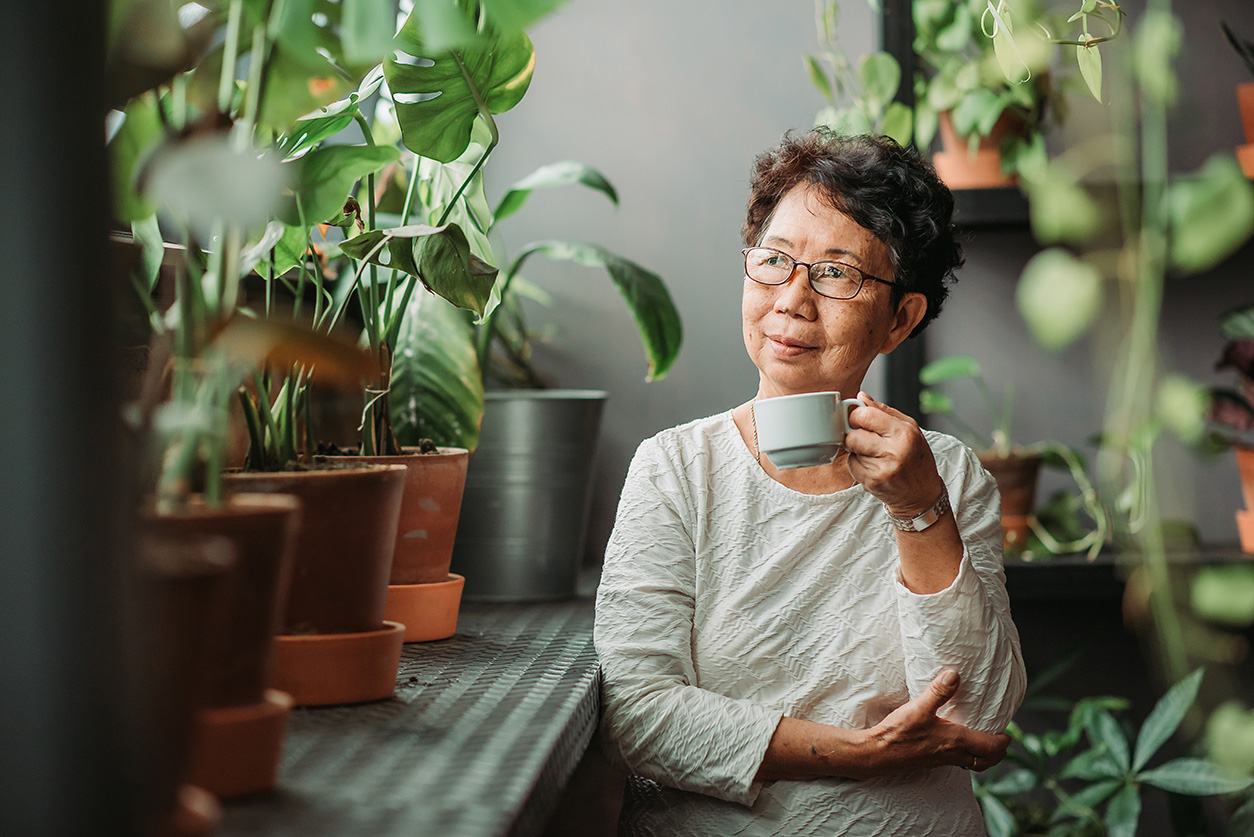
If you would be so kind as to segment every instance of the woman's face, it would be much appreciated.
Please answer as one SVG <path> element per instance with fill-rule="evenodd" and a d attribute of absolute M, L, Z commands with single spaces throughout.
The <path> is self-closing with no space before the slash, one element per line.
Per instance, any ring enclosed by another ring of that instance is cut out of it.
<path fill-rule="evenodd" d="M 818 295 L 809 285 L 805 268 L 797 267 L 789 281 L 781 285 L 763 285 L 745 277 L 742 301 L 743 336 L 748 354 L 760 372 L 759 398 L 812 391 L 837 390 L 847 397 L 857 394 L 868 367 L 878 354 L 890 352 L 906 337 L 927 310 L 923 294 L 907 294 L 895 311 L 891 303 L 891 287 L 867 279 L 854 299 L 837 300 Z M 839 261 L 855 266 L 867 274 L 890 280 L 893 275 L 888 249 L 872 233 L 826 203 L 814 188 L 804 183 L 788 192 L 778 205 L 759 245 L 778 249 L 800 262 Z"/>

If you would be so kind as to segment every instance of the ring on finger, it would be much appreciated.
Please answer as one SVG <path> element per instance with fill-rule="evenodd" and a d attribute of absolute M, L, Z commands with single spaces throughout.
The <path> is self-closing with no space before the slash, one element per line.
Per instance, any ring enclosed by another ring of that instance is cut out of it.
<path fill-rule="evenodd" d="M 978 757 L 973 757 L 971 766 L 970 770 L 974 771 L 978 771 Z"/>

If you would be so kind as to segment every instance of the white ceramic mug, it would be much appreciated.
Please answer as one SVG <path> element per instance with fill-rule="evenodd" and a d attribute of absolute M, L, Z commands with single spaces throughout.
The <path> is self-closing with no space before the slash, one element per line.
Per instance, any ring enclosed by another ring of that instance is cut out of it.
<path fill-rule="evenodd" d="M 778 469 L 793 469 L 830 464 L 840 451 L 846 435 L 852 428 L 849 422 L 849 410 L 863 403 L 853 397 L 842 401 L 840 392 L 827 391 L 774 397 L 756 401 L 753 407 L 759 448 Z"/>

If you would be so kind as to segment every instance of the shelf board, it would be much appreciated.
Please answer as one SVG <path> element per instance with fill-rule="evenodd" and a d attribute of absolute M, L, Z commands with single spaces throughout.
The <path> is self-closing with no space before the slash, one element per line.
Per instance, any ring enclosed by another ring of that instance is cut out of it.
<path fill-rule="evenodd" d="M 1029 222 L 1028 201 L 1018 187 L 1002 187 L 981 189 L 952 189 L 955 202 L 954 222 L 957 226 L 965 228 L 986 227 L 1023 226 Z"/>

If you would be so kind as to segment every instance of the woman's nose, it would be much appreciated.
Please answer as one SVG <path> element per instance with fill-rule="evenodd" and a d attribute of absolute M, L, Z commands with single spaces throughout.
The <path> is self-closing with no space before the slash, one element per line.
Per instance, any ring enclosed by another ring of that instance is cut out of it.
<path fill-rule="evenodd" d="M 814 292 L 809 283 L 808 267 L 799 264 L 795 264 L 788 280 L 778 286 L 779 290 L 775 306 L 777 310 L 812 320 L 817 307 L 814 298 Z"/>

